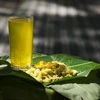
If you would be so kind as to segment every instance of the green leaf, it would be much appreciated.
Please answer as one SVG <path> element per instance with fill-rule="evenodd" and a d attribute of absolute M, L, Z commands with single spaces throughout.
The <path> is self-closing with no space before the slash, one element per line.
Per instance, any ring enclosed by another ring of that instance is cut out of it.
<path fill-rule="evenodd" d="M 0 88 L 2 100 L 42 100 L 40 99 L 44 100 L 48 100 L 45 90 L 45 87 L 44 89 L 43 85 L 32 83 L 31 81 L 27 81 L 21 78 L 13 76 L 8 76 L 10 75 L 6 76 L 0 77 Z"/>
<path fill-rule="evenodd" d="M 68 98 L 72 100 L 98 100 L 100 95 L 99 96 L 100 86 L 99 85 L 94 83 L 88 84 L 80 84 L 72 83 L 74 84 L 70 84 L 56 85 L 52 85 L 51 88 L 52 88 L 59 93 Z"/>
<path fill-rule="evenodd" d="M 42 57 L 43 56 L 47 56 L 47 55 L 39 53 L 34 53 L 33 56 L 33 58 Z"/>
<path fill-rule="evenodd" d="M 78 78 L 71 80 L 69 80 L 65 83 L 61 84 L 57 84 L 46 86 L 53 89 L 57 92 L 66 97 L 72 100 L 99 100 L 100 98 L 100 77 L 98 76 L 100 72 L 100 69 L 99 72 L 96 70 L 94 71 L 92 71 L 89 75 L 88 77 L 84 77 Z"/>
<path fill-rule="evenodd" d="M 34 78 L 22 71 L 18 70 L 12 68 L 9 62 L 10 62 L 9 56 L 5 55 L 4 58 L 2 55 L 0 62 L 0 100 L 40 100 L 80 100 L 98 100 L 100 96 L 100 64 L 90 61 L 88 61 L 84 60 L 79 57 L 77 57 L 65 54 L 56 54 L 48 56 L 44 54 L 36 53 L 34 55 L 33 53 L 33 58 L 32 65 L 34 65 L 40 61 L 42 61 L 41 60 L 46 62 L 57 61 L 61 63 L 63 63 L 68 67 L 69 67 L 78 71 L 78 76 L 68 78 L 64 78 L 55 82 L 42 84 L 35 80 Z"/>
<path fill-rule="evenodd" d="M 0 56 L 0 60 L 5 60 L 10 59 L 9 56 L 9 54 L 4 55 Z"/>
<path fill-rule="evenodd" d="M 26 73 L 22 71 L 13 69 L 11 73 L 9 73 L 9 75 L 14 76 L 20 78 L 25 81 L 30 81 L 35 84 L 42 84 L 40 83 L 32 77 Z"/>
<path fill-rule="evenodd" d="M 45 88 L 46 92 L 47 95 L 49 100 L 70 100 L 68 98 L 58 93 L 52 89 L 47 87 Z"/>
<path fill-rule="evenodd" d="M 88 75 L 92 69 L 93 69 L 98 65 L 100 65 L 91 61 L 87 61 L 79 58 L 77 57 L 71 56 L 64 54 L 55 54 L 57 55 L 53 55 L 50 57 L 54 60 L 52 61 L 57 61 L 61 63 L 63 63 L 68 67 L 69 67 L 78 71 L 78 75 L 81 76 L 88 76 Z"/>
<path fill-rule="evenodd" d="M 10 63 L 8 63 L 8 62 L 4 60 L 0 60 L 0 76 L 3 75 L 7 75 L 12 72 L 12 69 Z"/>
<path fill-rule="evenodd" d="M 86 76 L 84 77 L 88 76 L 88 75 L 92 69 L 93 70 L 96 66 L 100 65 L 96 63 L 91 61 L 87 61 L 82 59 L 78 57 L 71 56 L 66 54 L 53 54 L 55 55 L 48 56 L 44 56 L 40 57 L 42 56 L 34 58 L 32 63 L 33 65 L 37 63 L 42 60 L 46 62 L 57 61 L 61 63 L 63 63 L 68 67 L 69 67 L 78 71 L 78 76 Z"/>
<path fill-rule="evenodd" d="M 100 79 L 95 72 L 95 71 L 97 68 L 99 72 L 100 66 L 100 64 L 94 63 L 96 62 L 88 61 L 84 60 L 77 57 L 69 56 L 71 55 L 59 54 L 54 54 L 56 55 L 51 55 L 51 60 L 50 58 L 46 57 L 46 60 L 51 61 L 57 61 L 61 63 L 64 63 L 66 66 L 76 70 L 79 72 L 78 75 L 78 76 L 70 78 L 65 78 L 48 84 L 46 84 L 46 87 L 52 88 L 52 89 L 65 97 L 66 97 L 72 100 L 98 100 L 100 96 L 99 92 L 100 90 Z M 37 62 L 41 61 L 41 57 L 40 59 L 38 56 L 38 60 Z M 46 61 L 45 60 L 44 58 L 42 58 L 42 60 Z M 52 100 L 51 98 L 50 100 Z"/>

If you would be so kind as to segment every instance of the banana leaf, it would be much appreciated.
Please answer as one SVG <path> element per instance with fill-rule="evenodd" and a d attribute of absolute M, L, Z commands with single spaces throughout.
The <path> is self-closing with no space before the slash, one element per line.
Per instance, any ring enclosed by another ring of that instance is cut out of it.
<path fill-rule="evenodd" d="M 0 100 L 100 100 L 100 64 L 96 63 L 92 61 L 87 61 L 82 59 L 82 58 L 65 54 L 43 55 L 45 54 L 34 53 L 36 54 L 33 54 L 33 58 L 32 65 L 34 65 L 40 61 L 50 62 L 51 61 L 57 61 L 61 63 L 63 63 L 68 67 L 69 67 L 78 71 L 78 74 L 79 75 L 68 78 L 64 78 L 50 83 L 40 83 L 32 77 L 21 70 L 15 69 L 11 67 L 9 55 L 5 55 L 0 57 Z"/>

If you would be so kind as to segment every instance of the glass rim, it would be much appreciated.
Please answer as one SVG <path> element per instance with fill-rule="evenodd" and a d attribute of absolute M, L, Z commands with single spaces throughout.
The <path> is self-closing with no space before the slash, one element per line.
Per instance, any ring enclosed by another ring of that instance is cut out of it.
<path fill-rule="evenodd" d="M 33 16 L 31 15 L 15 15 L 13 16 L 14 15 L 10 16 L 9 15 L 8 20 L 16 19 L 16 18 L 20 19 L 21 18 L 33 20 Z"/>

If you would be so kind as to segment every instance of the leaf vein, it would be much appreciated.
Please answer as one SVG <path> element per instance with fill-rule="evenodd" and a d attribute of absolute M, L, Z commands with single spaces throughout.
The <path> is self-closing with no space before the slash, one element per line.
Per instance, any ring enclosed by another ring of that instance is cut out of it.
<path fill-rule="evenodd" d="M 86 65 L 94 62 L 86 62 L 88 63 L 76 64 L 78 65 L 68 66 L 70 67 L 74 67 L 82 65 Z"/>

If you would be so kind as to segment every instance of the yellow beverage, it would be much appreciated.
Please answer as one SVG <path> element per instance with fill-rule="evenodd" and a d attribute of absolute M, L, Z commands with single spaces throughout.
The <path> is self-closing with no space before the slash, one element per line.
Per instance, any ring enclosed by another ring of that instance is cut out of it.
<path fill-rule="evenodd" d="M 14 17 L 16 18 L 9 18 L 8 23 L 9 28 L 9 32 L 10 48 L 10 55 L 11 63 L 13 67 L 20 67 L 18 68 L 23 69 L 31 66 L 32 60 L 32 54 L 33 42 L 32 44 L 33 40 L 33 22 L 32 18 L 20 18 Z"/>

